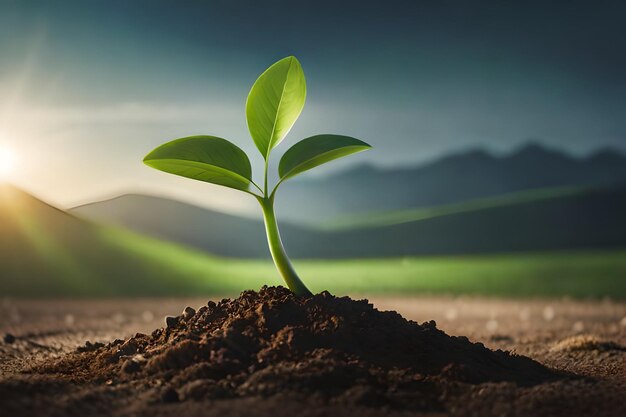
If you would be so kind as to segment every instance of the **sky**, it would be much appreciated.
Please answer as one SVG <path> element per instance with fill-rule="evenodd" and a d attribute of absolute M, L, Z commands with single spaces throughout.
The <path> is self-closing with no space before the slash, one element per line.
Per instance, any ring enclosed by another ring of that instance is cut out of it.
<path fill-rule="evenodd" d="M 255 204 L 246 194 L 169 175 L 145 167 L 140 159 L 155 146 L 172 139 L 195 134 L 211 134 L 231 140 L 250 154 L 256 179 L 261 177 L 262 159 L 247 132 L 244 109 L 246 95 L 257 76 L 276 60 L 292 54 L 299 58 L 307 78 L 307 101 L 304 111 L 286 140 L 274 151 L 273 169 L 281 153 L 298 140 L 319 133 L 335 133 L 358 137 L 375 148 L 329 167 L 330 171 L 368 162 L 383 167 L 416 165 L 451 152 L 480 146 L 500 154 L 511 151 L 531 139 L 581 156 L 607 146 L 626 151 L 626 4 L 620 1 L 447 1 L 443 0 L 329 1 L 240 0 L 198 1 L 58 1 L 0 0 L 0 160 L 12 160 L 8 180 L 40 197 L 63 208 L 124 193 L 137 191 L 178 198 L 217 209 L 246 212 Z"/>

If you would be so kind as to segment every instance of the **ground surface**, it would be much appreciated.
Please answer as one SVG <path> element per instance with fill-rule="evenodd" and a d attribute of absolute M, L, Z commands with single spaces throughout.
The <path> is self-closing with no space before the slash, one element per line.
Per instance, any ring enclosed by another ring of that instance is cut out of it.
<path fill-rule="evenodd" d="M 493 349 L 501 348 L 530 357 L 549 367 L 583 375 L 584 379 L 522 387 L 509 383 L 491 383 L 478 385 L 465 391 L 462 398 L 446 409 L 434 411 L 427 415 L 592 415 L 615 416 L 624 415 L 623 400 L 626 394 L 626 303 L 609 301 L 537 300 L 507 300 L 463 297 L 449 298 L 406 298 L 370 297 L 375 307 L 382 310 L 395 309 L 408 319 L 423 322 L 434 319 L 438 327 L 451 335 L 464 335 Z M 19 411 L 22 401 L 26 410 L 41 399 L 38 392 L 29 393 L 28 379 L 20 373 L 34 364 L 46 363 L 84 345 L 86 340 L 107 342 L 139 332 L 147 333 L 164 325 L 163 316 L 179 314 L 185 306 L 199 307 L 206 304 L 205 299 L 162 299 L 79 301 L 33 301 L 4 299 L 0 305 L 0 333 L 14 335 L 16 340 L 9 344 L 10 336 L 0 343 L 0 408 L 22 415 Z M 315 403 L 303 408 L 301 403 L 291 398 L 274 397 L 270 399 L 251 398 L 185 402 L 183 411 L 191 415 L 249 415 L 252 408 L 259 415 L 421 415 L 425 412 Z M 45 414 L 55 415 L 54 401 L 87 403 L 96 395 L 115 395 L 115 387 L 73 387 L 48 381 L 53 403 L 43 401 Z M 140 411 L 131 406 L 116 411 L 130 416 L 148 411 L 152 415 L 170 415 L 182 412 L 180 404 L 158 403 Z M 92 409 L 92 415 L 106 415 L 108 410 Z"/>

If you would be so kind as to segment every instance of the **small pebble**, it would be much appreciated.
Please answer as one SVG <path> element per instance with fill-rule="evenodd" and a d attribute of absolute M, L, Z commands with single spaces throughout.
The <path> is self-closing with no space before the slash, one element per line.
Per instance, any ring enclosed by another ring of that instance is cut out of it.
<path fill-rule="evenodd" d="M 64 321 L 67 326 L 71 326 L 74 325 L 75 321 L 75 319 L 74 315 L 70 314 L 66 314 L 64 318 Z"/>
<path fill-rule="evenodd" d="M 178 318 L 173 316 L 166 316 L 165 319 L 165 323 L 167 327 L 168 328 L 172 328 L 176 326 L 178 322 Z"/>
<path fill-rule="evenodd" d="M 519 317 L 521 321 L 528 321 L 530 318 L 530 314 L 531 316 L 530 310 L 526 308 L 523 308 L 523 309 L 519 311 Z"/>
<path fill-rule="evenodd" d="M 545 321 L 549 321 L 548 322 L 553 320 L 555 316 L 555 312 L 553 308 L 550 306 L 546 306 L 543 310 L 542 314 Z"/>
<path fill-rule="evenodd" d="M 121 313 L 117 313 L 112 316 L 112 319 L 115 323 L 120 324 L 124 323 L 126 320 L 125 316 Z"/>
<path fill-rule="evenodd" d="M 498 329 L 499 325 L 498 321 L 494 319 L 491 319 L 487 321 L 485 326 L 488 331 L 492 333 L 496 331 Z"/>
<path fill-rule="evenodd" d="M 18 310 L 16 309 L 14 309 L 9 312 L 10 321 L 14 323 L 18 323 L 21 322 L 21 316 Z"/>
<path fill-rule="evenodd" d="M 573 324 L 572 329 L 575 332 L 582 332 L 584 329 L 584 323 L 581 321 L 577 321 Z"/>
<path fill-rule="evenodd" d="M 183 311 L 182 316 L 183 314 L 184 319 L 188 319 L 194 316 L 196 313 L 195 309 L 189 306 L 187 306 Z"/>
<path fill-rule="evenodd" d="M 143 321 L 146 322 L 152 322 L 154 319 L 154 315 L 151 311 L 147 310 L 143 312 L 141 316 Z"/>
<path fill-rule="evenodd" d="M 620 324 L 622 327 L 626 327 L 626 316 L 622 318 L 620 322 Z"/>
<path fill-rule="evenodd" d="M 122 366 L 122 372 L 127 373 L 133 373 L 137 372 L 141 370 L 141 363 L 132 359 L 127 359 Z"/>
<path fill-rule="evenodd" d="M 14 343 L 16 339 L 15 336 L 9 333 L 6 333 L 3 339 L 5 343 L 10 344 Z"/>
<path fill-rule="evenodd" d="M 122 367 L 122 371 L 126 373 L 133 373 L 137 372 L 141 370 L 142 366 L 146 361 L 145 357 L 141 354 L 137 354 L 130 358 L 125 361 Z"/>
<path fill-rule="evenodd" d="M 453 321 L 457 319 L 458 315 L 458 311 L 454 308 L 450 308 L 445 312 L 445 316 L 448 321 Z"/>

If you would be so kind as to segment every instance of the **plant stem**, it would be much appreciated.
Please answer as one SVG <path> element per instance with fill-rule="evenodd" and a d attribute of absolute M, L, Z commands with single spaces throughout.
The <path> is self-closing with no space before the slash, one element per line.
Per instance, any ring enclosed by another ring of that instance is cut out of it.
<path fill-rule="evenodd" d="M 270 252 L 277 269 L 286 283 L 289 289 L 299 296 L 310 296 L 312 293 L 299 278 L 290 261 L 286 253 L 282 244 L 274 211 L 274 201 L 273 196 L 270 198 L 257 198 L 262 208 L 266 230 L 267 238 Z"/>
<path fill-rule="evenodd" d="M 268 196 L 268 169 L 269 159 L 266 159 L 265 161 L 264 172 L 264 186 L 263 193 L 265 198 L 269 197 Z"/>

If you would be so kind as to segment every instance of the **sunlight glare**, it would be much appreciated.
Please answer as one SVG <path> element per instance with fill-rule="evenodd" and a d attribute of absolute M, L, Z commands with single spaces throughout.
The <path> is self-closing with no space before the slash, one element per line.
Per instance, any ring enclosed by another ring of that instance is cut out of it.
<path fill-rule="evenodd" d="M 7 148 L 0 147 L 0 179 L 4 179 L 7 178 L 14 172 L 16 164 L 16 156 L 14 152 Z"/>

